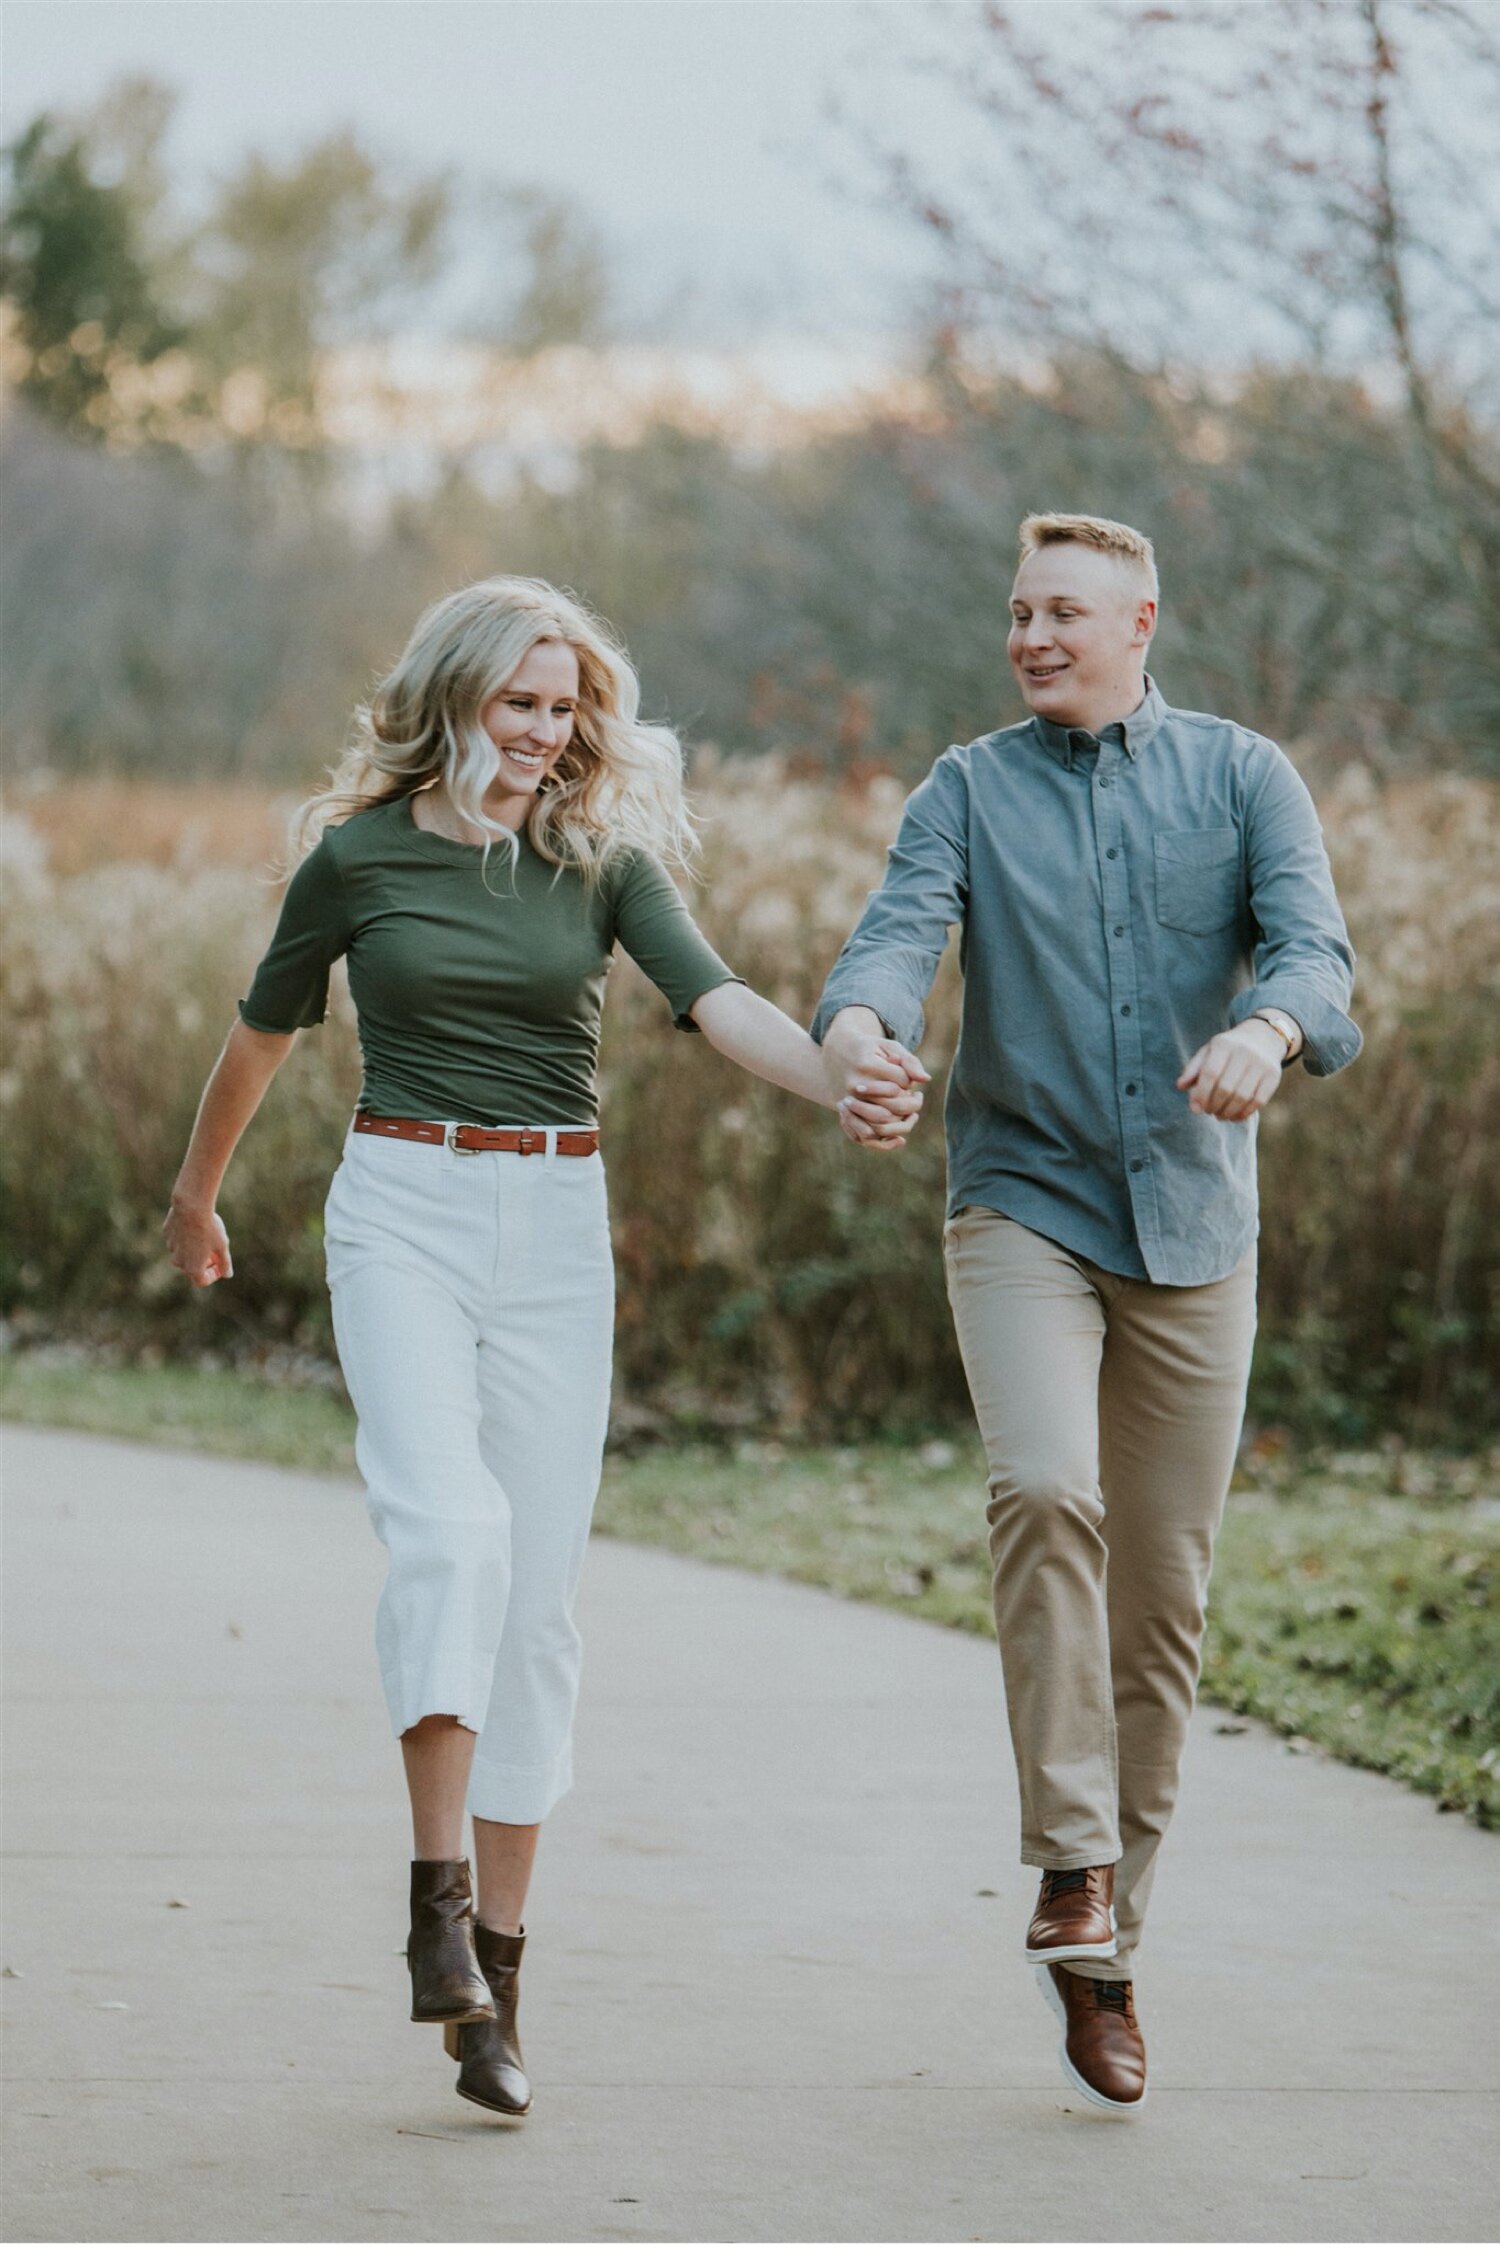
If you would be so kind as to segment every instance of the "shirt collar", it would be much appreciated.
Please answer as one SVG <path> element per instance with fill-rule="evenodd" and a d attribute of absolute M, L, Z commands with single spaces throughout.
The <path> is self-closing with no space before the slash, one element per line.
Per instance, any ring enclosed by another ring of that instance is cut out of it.
<path fill-rule="evenodd" d="M 1146 678 L 1146 693 L 1137 708 L 1118 724 L 1127 754 L 1133 758 L 1144 748 L 1165 719 L 1167 706 L 1149 672 Z M 1044 747 L 1065 767 L 1071 769 L 1076 746 L 1087 746 L 1097 740 L 1084 730 L 1065 728 L 1035 713 L 1031 721 Z"/>

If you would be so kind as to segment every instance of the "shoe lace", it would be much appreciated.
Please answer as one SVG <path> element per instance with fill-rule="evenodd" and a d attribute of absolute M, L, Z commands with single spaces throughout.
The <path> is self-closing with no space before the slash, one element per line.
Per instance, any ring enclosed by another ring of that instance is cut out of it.
<path fill-rule="evenodd" d="M 1129 2017 L 1133 2014 L 1131 1987 L 1126 1983 L 1094 1980 L 1093 1988 L 1098 2006 Z"/>
<path fill-rule="evenodd" d="M 1057 1871 L 1047 1871 L 1044 1880 L 1044 1894 L 1047 1902 L 1070 1892 L 1087 1889 L 1092 1869 L 1082 1868 L 1073 1870 Z"/>

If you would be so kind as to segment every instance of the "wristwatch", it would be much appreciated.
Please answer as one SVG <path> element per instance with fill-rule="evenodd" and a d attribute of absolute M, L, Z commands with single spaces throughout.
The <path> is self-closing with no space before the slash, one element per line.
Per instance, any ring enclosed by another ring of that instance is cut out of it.
<path fill-rule="evenodd" d="M 1303 1042 L 1303 1034 L 1300 1026 L 1291 1016 L 1273 1006 L 1252 1011 L 1254 1018 L 1266 1022 L 1279 1033 L 1285 1044 L 1284 1062 L 1289 1061 L 1300 1048 Z"/>

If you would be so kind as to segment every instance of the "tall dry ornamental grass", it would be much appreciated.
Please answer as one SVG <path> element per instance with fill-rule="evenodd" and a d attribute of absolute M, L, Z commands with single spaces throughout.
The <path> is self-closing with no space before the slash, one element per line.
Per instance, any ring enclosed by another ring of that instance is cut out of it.
<path fill-rule="evenodd" d="M 2 1070 L 3 1304 L 18 1334 L 88 1334 L 133 1349 L 246 1354 L 280 1343 L 331 1354 L 321 1260 L 321 1204 L 358 1082 L 357 1042 L 341 983 L 328 1025 L 300 1041 L 238 1153 L 222 1203 L 237 1260 L 234 1280 L 199 1298 L 165 1263 L 159 1221 L 202 1083 L 274 918 L 278 894 L 263 870 L 277 832 L 270 802 L 245 794 L 118 792 L 107 803 L 83 785 L 30 794 L 6 818 L 8 929 L 2 968 L 10 1047 Z M 1359 1064 L 1327 1085 L 1293 1073 L 1262 1123 L 1262 1324 L 1252 1411 L 1308 1434 L 1468 1436 L 1493 1420 L 1500 1317 L 1500 1053 L 1500 786 L 1441 778 L 1378 787 L 1356 767 L 1325 790 L 1320 808 L 1360 963 L 1356 1010 L 1368 1042 Z M 901 1160 L 863 1158 L 821 1117 L 674 1032 L 658 995 L 621 959 L 606 1018 L 603 1103 L 619 1281 L 618 1395 L 626 1417 L 764 1421 L 811 1429 L 929 1424 L 966 1404 L 941 1281 L 942 1138 L 935 1097 L 914 1145 Z M 694 910 L 727 959 L 801 1021 L 879 870 L 903 797 L 890 777 L 829 782 L 760 759 L 698 772 L 709 847 Z M 940 1087 L 957 1030 L 957 969 L 950 954 L 933 997 L 924 1054 Z"/>

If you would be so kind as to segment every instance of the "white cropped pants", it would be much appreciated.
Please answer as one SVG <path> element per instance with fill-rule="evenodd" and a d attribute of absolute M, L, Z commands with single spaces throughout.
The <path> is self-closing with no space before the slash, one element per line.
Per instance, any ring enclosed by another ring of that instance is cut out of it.
<path fill-rule="evenodd" d="M 600 1473 L 610 1399 L 613 1277 L 603 1159 L 546 1154 L 474 1153 L 350 1132 L 325 1205 L 327 1271 L 339 1357 L 358 1418 L 356 1455 L 373 1524 L 391 1559 L 376 1618 L 376 1650 L 391 1722 L 398 1737 L 427 1714 L 452 1714 L 478 1735 L 467 1802 L 471 1814 L 518 1825 L 540 1821 L 572 1783 L 571 1738 L 582 1651 L 573 1611 Z"/>

